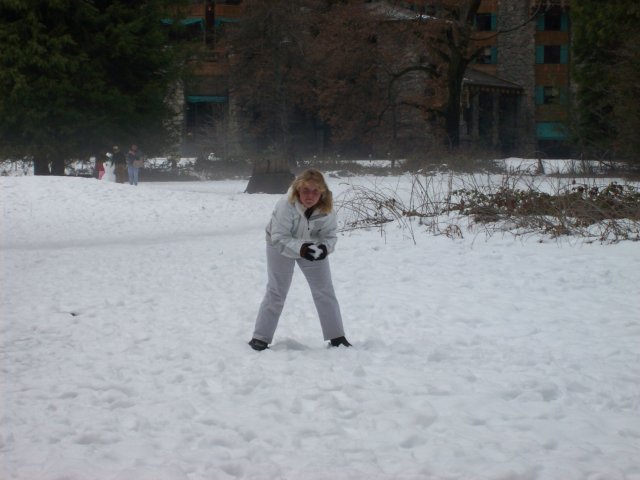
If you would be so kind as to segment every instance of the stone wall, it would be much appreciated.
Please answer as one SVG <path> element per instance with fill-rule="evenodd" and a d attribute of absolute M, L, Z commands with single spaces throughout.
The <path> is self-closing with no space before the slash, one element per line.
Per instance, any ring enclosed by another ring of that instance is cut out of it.
<path fill-rule="evenodd" d="M 499 0 L 498 21 L 498 31 L 507 32 L 498 34 L 498 77 L 523 86 L 524 92 L 520 102 L 516 130 L 518 138 L 515 144 L 520 155 L 533 155 L 536 149 L 535 124 L 535 21 L 529 21 L 531 13 L 529 0 Z"/>

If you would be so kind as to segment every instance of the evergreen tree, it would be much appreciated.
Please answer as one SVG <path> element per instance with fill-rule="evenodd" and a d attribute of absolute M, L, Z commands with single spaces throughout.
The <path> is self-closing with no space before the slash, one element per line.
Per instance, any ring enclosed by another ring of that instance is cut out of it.
<path fill-rule="evenodd" d="M 640 142 L 638 132 L 640 125 L 640 108 L 638 104 L 640 89 L 638 82 L 640 75 L 640 37 L 637 30 L 640 23 L 640 4 L 634 0 L 620 0 L 616 2 L 603 2 L 596 0 L 581 0 L 572 2 L 573 40 L 573 65 L 577 89 L 577 132 L 579 141 L 585 153 L 625 157 L 639 162 Z"/>
<path fill-rule="evenodd" d="M 162 25 L 163 7 L 160 0 L 125 2 L 106 0 L 0 0 L 0 148 L 0 155 L 34 158 L 36 174 L 52 173 L 63 175 L 65 159 L 86 157 L 103 151 L 114 144 L 126 145 L 135 142 L 148 152 L 169 140 L 167 126 L 172 112 L 166 100 L 171 86 L 175 84 L 180 63 L 176 61 L 174 50 L 167 46 L 168 27 Z"/>

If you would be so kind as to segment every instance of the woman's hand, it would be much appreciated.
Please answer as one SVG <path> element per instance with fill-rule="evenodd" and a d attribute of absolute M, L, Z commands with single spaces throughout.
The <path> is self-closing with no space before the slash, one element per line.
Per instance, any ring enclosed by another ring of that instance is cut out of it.
<path fill-rule="evenodd" d="M 317 247 L 320 251 L 320 252 L 316 258 L 316 260 L 322 260 L 326 258 L 328 253 L 327 247 L 326 246 L 322 244 L 318 244 Z"/>
<path fill-rule="evenodd" d="M 306 243 L 301 246 L 300 252 L 300 256 L 305 259 L 310 261 L 321 260 L 325 259 L 327 257 L 328 251 L 326 246 L 322 244 L 317 245 L 312 243 Z"/>

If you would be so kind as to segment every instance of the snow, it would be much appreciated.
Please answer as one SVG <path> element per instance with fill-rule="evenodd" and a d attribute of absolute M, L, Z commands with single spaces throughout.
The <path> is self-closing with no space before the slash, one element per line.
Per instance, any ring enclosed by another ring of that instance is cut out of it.
<path fill-rule="evenodd" d="M 143 183 L 136 187 L 84 178 L 0 177 L 2 205 L 2 290 L 0 416 L 0 478 L 27 480 L 391 479 L 530 480 L 640 480 L 640 320 L 638 313 L 640 258 L 637 241 L 608 245 L 477 235 L 466 229 L 462 239 L 429 236 L 416 225 L 413 238 L 396 226 L 342 233 L 330 262 L 351 348 L 326 348 L 308 289 L 298 270 L 271 349 L 257 353 L 247 346 L 266 281 L 264 227 L 278 195 L 243 194 L 247 181 Z M 352 183 L 410 190 L 409 178 L 326 177 L 337 198 Z"/>
<path fill-rule="evenodd" d="M 313 258 L 317 259 L 323 252 L 317 245 L 313 244 L 310 244 L 308 248 Z"/>

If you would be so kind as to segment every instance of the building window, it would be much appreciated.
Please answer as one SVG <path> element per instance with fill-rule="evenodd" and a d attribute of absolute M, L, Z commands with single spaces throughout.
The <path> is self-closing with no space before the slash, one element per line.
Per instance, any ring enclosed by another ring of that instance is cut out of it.
<path fill-rule="evenodd" d="M 497 27 L 496 14 L 490 13 L 481 13 L 476 15 L 476 29 L 479 31 L 496 31 Z"/>
<path fill-rule="evenodd" d="M 565 12 L 555 12 L 551 11 L 537 16 L 536 21 L 536 27 L 538 31 L 561 31 L 565 32 L 568 31 L 569 21 L 569 15 Z"/>
<path fill-rule="evenodd" d="M 477 58 L 477 64 L 497 64 L 497 47 L 493 46 L 485 46 Z"/>
<path fill-rule="evenodd" d="M 188 95 L 186 99 L 186 108 L 185 123 L 189 137 L 193 140 L 211 135 L 211 131 L 225 118 L 225 113 L 227 108 L 228 98 L 224 96 L 198 95 Z"/>
<path fill-rule="evenodd" d="M 538 85 L 536 88 L 536 105 L 549 105 L 566 104 L 566 89 L 561 87 L 553 86 L 545 86 Z"/>
<path fill-rule="evenodd" d="M 549 45 L 544 47 L 544 59 L 543 63 L 548 64 L 559 64 L 561 59 L 561 49 L 559 45 Z"/>
<path fill-rule="evenodd" d="M 562 15 L 556 14 L 545 14 L 544 17 L 544 31 L 561 31 L 562 21 Z"/>
<path fill-rule="evenodd" d="M 568 45 L 536 45 L 536 64 L 568 64 Z"/>
<path fill-rule="evenodd" d="M 543 89 L 543 104 L 554 104 L 559 103 L 560 95 L 559 89 L 555 87 L 545 86 Z"/>

